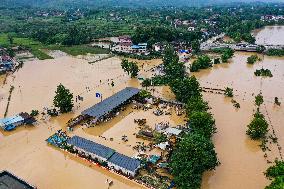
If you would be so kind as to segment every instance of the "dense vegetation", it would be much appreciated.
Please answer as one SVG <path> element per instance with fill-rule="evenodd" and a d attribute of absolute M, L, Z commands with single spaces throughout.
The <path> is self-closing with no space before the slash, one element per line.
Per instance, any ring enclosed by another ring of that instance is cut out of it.
<path fill-rule="evenodd" d="M 255 140 L 264 139 L 268 131 L 268 124 L 264 117 L 261 113 L 257 112 L 258 113 L 255 113 L 254 117 L 250 124 L 248 126 L 247 135 L 249 135 L 251 139 Z"/>
<path fill-rule="evenodd" d="M 225 89 L 225 93 L 224 91 L 225 96 L 229 97 L 233 97 L 234 96 L 233 92 L 233 88 L 226 87 Z"/>
<path fill-rule="evenodd" d="M 255 98 L 255 104 L 257 108 L 257 110 L 250 124 L 246 127 L 248 127 L 246 134 L 250 136 L 251 139 L 256 140 L 265 139 L 266 135 L 268 131 L 268 127 L 269 125 L 265 119 L 264 115 L 260 113 L 260 107 L 264 102 L 264 100 L 262 95 L 260 92 Z"/>
<path fill-rule="evenodd" d="M 248 65 L 249 64 L 253 64 L 261 59 L 256 55 L 252 55 L 248 57 L 247 60 Z"/>
<path fill-rule="evenodd" d="M 34 7 L 21 5 L 31 5 L 31 3 L 21 1 L 16 3 L 3 2 L 2 7 L 0 5 L 0 33 L 5 34 L 5 41 L 0 36 L 0 46 L 17 46 L 22 45 L 30 49 L 35 56 L 41 59 L 51 58 L 41 50 L 49 47 L 47 45 L 54 45 L 60 50 L 62 45 L 66 50 L 69 46 L 86 44 L 97 38 L 123 35 L 127 34 L 132 36 L 135 43 L 142 42 L 148 42 L 150 49 L 155 42 L 166 43 L 179 43 L 181 48 L 192 48 L 194 53 L 199 53 L 200 42 L 223 32 L 238 42 L 242 40 L 253 43 L 255 39 L 250 35 L 251 30 L 267 25 L 272 25 L 276 23 L 272 21 L 268 22 L 259 20 L 261 16 L 268 14 L 283 15 L 284 13 L 283 5 L 265 4 L 243 4 L 236 6 L 234 4 L 226 6 L 218 6 L 213 8 L 201 7 L 197 8 L 187 7 L 181 8 L 165 7 L 137 8 L 131 6 L 113 7 L 101 0 L 93 9 L 83 4 L 93 4 L 94 2 L 80 0 L 83 3 L 73 2 L 67 6 L 65 1 L 45 1 L 42 3 L 37 2 Z M 280 54 L 282 50 L 268 50 L 267 55 Z M 227 55 L 222 55 L 223 63 L 229 59 Z M 193 31 L 188 30 L 189 25 L 194 27 Z M 82 47 L 78 52 L 86 53 Z M 136 0 L 131 5 L 140 4 Z M 149 3 L 141 3 L 145 6 Z M 47 9 L 44 5 L 50 5 Z M 102 9 L 101 5 L 106 5 Z M 174 5 L 185 3 L 181 2 Z M 81 8 L 72 8 L 72 6 Z M 120 5 L 124 4 L 120 1 Z"/>
<path fill-rule="evenodd" d="M 255 76 L 272 77 L 273 77 L 273 76 L 270 70 L 268 69 L 260 68 L 262 69 L 258 69 L 254 72 Z"/>
<path fill-rule="evenodd" d="M 128 73 L 127 74 L 131 76 L 131 78 L 133 78 L 137 76 L 139 71 L 139 67 L 138 67 L 137 63 L 130 61 L 126 60 L 128 59 L 123 59 L 121 63 L 121 66 L 124 71 Z"/>
<path fill-rule="evenodd" d="M 186 109 L 189 125 L 191 132 L 184 135 L 178 142 L 170 158 L 170 163 L 171 173 L 173 174 L 175 183 L 178 188 L 200 188 L 203 173 L 205 171 L 214 169 L 219 163 L 215 149 L 211 139 L 212 135 L 216 132 L 215 121 L 211 113 L 207 112 L 209 108 L 207 102 L 204 102 L 202 97 L 200 84 L 194 76 L 188 77 L 185 73 L 185 68 L 183 64 L 178 62 L 178 57 L 173 48 L 168 45 L 163 59 L 163 63 L 165 75 L 152 78 L 151 81 L 156 80 L 153 78 L 159 78 L 163 81 L 167 81 L 163 84 L 169 85 L 177 100 L 186 104 Z M 164 83 L 162 81 L 158 84 Z"/>
<path fill-rule="evenodd" d="M 209 56 L 205 55 L 201 55 L 203 56 L 199 56 L 197 59 L 197 60 L 194 61 L 191 66 L 190 69 L 191 72 L 196 72 L 200 70 L 201 69 L 205 69 L 211 67 L 212 67 L 212 61 Z"/>
<path fill-rule="evenodd" d="M 264 189 L 280 189 L 284 187 L 284 162 L 276 160 L 274 165 L 268 168 L 266 172 L 265 173 L 266 177 L 272 180 L 272 183 Z"/>
<path fill-rule="evenodd" d="M 233 57 L 234 53 L 234 51 L 232 49 L 228 48 L 226 48 L 223 52 L 221 56 L 221 59 L 223 63 L 227 63 L 229 59 Z"/>
<path fill-rule="evenodd" d="M 265 53 L 269 56 L 284 56 L 284 49 L 270 49 Z"/>

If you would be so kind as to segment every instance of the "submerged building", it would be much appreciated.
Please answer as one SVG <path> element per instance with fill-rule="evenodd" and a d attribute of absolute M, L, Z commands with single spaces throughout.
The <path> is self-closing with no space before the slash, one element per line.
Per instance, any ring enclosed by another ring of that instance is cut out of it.
<path fill-rule="evenodd" d="M 134 177 L 141 165 L 141 161 L 124 155 L 116 152 L 116 151 L 110 148 L 92 141 L 86 139 L 78 136 L 74 136 L 67 140 L 67 144 L 74 147 L 73 148 L 73 149 L 78 150 L 79 153 L 83 153 L 88 156 L 92 158 L 93 160 L 97 160 L 100 162 L 106 162 L 109 168 L 111 168 L 128 176 Z"/>
<path fill-rule="evenodd" d="M 115 152 L 113 149 L 86 139 L 78 136 L 74 136 L 67 140 L 67 142 L 68 144 L 73 146 L 74 149 L 77 150 L 82 153 L 82 152 L 92 157 L 92 159 L 96 159 L 100 161 L 100 162 L 104 162 L 108 160 Z"/>
<path fill-rule="evenodd" d="M 102 121 L 105 117 L 110 116 L 111 113 L 114 112 L 120 107 L 128 102 L 140 92 L 140 89 L 135 88 L 131 87 L 126 87 L 126 88 L 118 92 L 102 101 L 87 109 L 82 112 L 81 115 L 74 119 L 69 120 L 68 123 L 68 127 L 72 128 L 74 126 L 85 120 L 89 120 L 88 119 L 92 120 L 92 124 Z"/>
<path fill-rule="evenodd" d="M 35 189 L 37 188 L 31 185 L 25 181 L 19 178 L 11 173 L 7 171 L 3 171 L 1 172 L 0 173 L 0 189 Z"/>
<path fill-rule="evenodd" d="M 31 116 L 27 113 L 21 113 L 19 114 L 11 117 L 0 119 L 0 127 L 5 130 L 8 131 L 10 131 L 14 129 L 18 126 L 25 124 L 31 124 L 35 122 L 36 120 Z"/>
<path fill-rule="evenodd" d="M 109 158 L 107 162 L 109 167 L 122 172 L 127 175 L 134 177 L 139 168 L 140 168 L 141 164 L 140 160 L 135 159 L 124 155 L 116 152 Z"/>

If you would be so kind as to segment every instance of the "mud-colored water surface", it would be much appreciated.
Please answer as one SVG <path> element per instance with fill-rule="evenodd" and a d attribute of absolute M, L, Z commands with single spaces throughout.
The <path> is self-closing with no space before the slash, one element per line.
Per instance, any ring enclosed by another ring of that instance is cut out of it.
<path fill-rule="evenodd" d="M 263 45 L 267 45 L 265 44 L 272 45 L 284 45 L 284 26 L 267 26 L 262 29 L 254 31 L 253 34 L 255 36 L 256 40 L 256 44 Z"/>
<path fill-rule="evenodd" d="M 104 182 L 108 179 L 113 180 L 114 184 L 111 188 L 143 188 L 143 186 L 115 174 L 107 171 L 72 155 L 65 153 L 46 144 L 45 140 L 58 129 L 66 129 L 66 122 L 71 118 L 79 114 L 83 110 L 101 101 L 95 97 L 95 93 L 99 92 L 106 98 L 117 92 L 127 86 L 139 87 L 139 81 L 136 79 L 132 79 L 122 71 L 120 64 L 121 60 L 115 57 L 92 64 L 88 64 L 87 60 L 80 58 L 65 56 L 61 56 L 51 60 L 38 61 L 29 61 L 25 62 L 23 68 L 7 77 L 6 84 L 3 84 L 4 76 L 0 78 L 1 84 L 0 93 L 1 97 L 0 106 L 0 114 L 2 118 L 6 109 L 10 86 L 14 86 L 8 111 L 8 116 L 16 114 L 24 111 L 29 112 L 34 109 L 41 110 L 45 107 L 51 107 L 57 84 L 63 83 L 75 96 L 80 95 L 85 99 L 79 102 L 75 102 L 74 112 L 68 114 L 62 115 L 56 118 L 50 118 L 40 115 L 38 118 L 39 122 L 35 127 L 31 126 L 21 127 L 12 132 L 8 132 L 0 131 L 0 170 L 8 170 L 31 183 L 41 189 L 76 189 L 80 188 L 89 189 L 98 188 L 103 189 L 109 186 Z M 78 127 L 73 134 L 84 134 L 84 137 L 89 137 L 100 142 L 100 139 L 81 131 L 85 128 Z M 159 63 L 156 59 L 152 65 L 151 60 L 148 65 L 149 69 Z M 116 148 L 123 152 L 123 145 Z M 109 84 L 114 81 L 114 88 Z M 142 71 L 141 74 L 147 74 L 147 71 Z"/>
<path fill-rule="evenodd" d="M 255 189 L 264 188 L 269 182 L 265 177 L 263 173 L 270 164 L 267 163 L 268 160 L 273 162 L 275 158 L 280 158 L 279 152 L 276 145 L 270 144 L 271 152 L 268 152 L 268 157 L 264 159 L 264 154 L 258 145 L 261 143 L 250 140 L 245 132 L 255 110 L 254 101 L 254 96 L 261 91 L 263 94 L 265 102 L 261 110 L 270 124 L 270 129 L 269 134 L 274 129 L 279 140 L 280 145 L 284 146 L 284 138 L 282 134 L 284 131 L 282 126 L 284 122 L 284 110 L 283 106 L 277 108 L 274 104 L 274 97 L 279 97 L 283 103 L 284 91 L 283 85 L 284 77 L 284 59 L 280 58 L 264 57 L 264 60 L 252 66 L 246 64 L 246 58 L 252 54 L 249 53 L 235 53 L 235 56 L 229 64 L 218 65 L 209 70 L 204 70 L 195 74 L 203 87 L 209 87 L 223 89 L 226 87 L 230 87 L 234 88 L 234 99 L 240 103 L 241 108 L 237 110 L 234 108 L 230 98 L 227 98 L 222 95 L 208 93 L 204 94 L 205 99 L 208 100 L 215 118 L 218 131 L 213 138 L 221 165 L 214 171 L 206 173 L 203 180 L 202 189 L 221 189 L 233 189 L 246 188 Z M 271 70 L 273 74 L 273 78 L 263 78 L 254 76 L 254 71 L 262 67 L 267 68 Z"/>

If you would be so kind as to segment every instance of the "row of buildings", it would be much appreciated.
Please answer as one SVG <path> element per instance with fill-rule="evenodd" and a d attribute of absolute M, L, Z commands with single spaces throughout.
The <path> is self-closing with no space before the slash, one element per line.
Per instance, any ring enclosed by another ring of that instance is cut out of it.
<path fill-rule="evenodd" d="M 121 154 L 110 148 L 92 141 L 86 139 L 78 136 L 73 136 L 67 140 L 67 144 L 71 146 L 81 154 L 84 153 L 84 155 L 90 156 L 92 159 L 101 162 L 106 162 L 108 167 L 124 174 L 125 175 L 129 176 L 134 177 L 141 165 L 141 161 Z"/>
<path fill-rule="evenodd" d="M 123 35 L 125 36 L 106 38 L 102 38 L 95 41 L 97 42 L 93 43 L 93 46 L 98 46 L 98 47 L 110 49 L 113 52 L 118 53 L 137 54 L 142 55 L 146 55 L 149 53 L 147 47 L 147 45 L 149 44 L 145 43 L 134 44 L 130 36 L 126 35 Z"/>
<path fill-rule="evenodd" d="M 141 43 L 137 44 L 137 45 L 133 43 L 131 37 L 129 36 L 120 36 L 119 38 L 118 36 L 118 41 L 113 44 L 111 48 L 111 51 L 123 53 L 140 54 L 147 54 L 147 43 Z"/>
<path fill-rule="evenodd" d="M 141 161 L 137 159 L 126 156 L 115 151 L 115 150 L 103 145 L 87 139 L 83 138 L 79 136 L 75 136 L 71 137 L 67 136 L 66 132 L 59 131 L 51 136 L 45 141 L 52 145 L 64 149 L 72 149 L 71 152 L 79 155 L 79 156 L 87 158 L 95 162 L 99 162 L 100 164 L 108 167 L 109 168 L 129 177 L 134 177 L 141 166 Z"/>
<path fill-rule="evenodd" d="M 282 15 L 263 15 L 265 16 L 261 16 L 261 20 L 264 21 L 275 21 L 284 20 L 284 16 Z"/>

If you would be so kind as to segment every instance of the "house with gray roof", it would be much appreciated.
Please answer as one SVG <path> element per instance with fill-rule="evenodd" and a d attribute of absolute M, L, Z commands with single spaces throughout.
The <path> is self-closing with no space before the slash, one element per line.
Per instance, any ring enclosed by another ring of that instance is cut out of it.
<path fill-rule="evenodd" d="M 11 173 L 7 171 L 3 171 L 1 172 L 0 173 L 0 189 L 35 189 L 37 188 L 29 184 L 25 181 L 19 178 Z"/>
<path fill-rule="evenodd" d="M 67 140 L 67 144 L 71 146 L 73 146 L 74 149 L 79 151 L 79 153 L 84 153 L 92 157 L 92 159 L 96 159 L 100 161 L 101 162 L 107 162 L 108 166 L 109 167 L 117 171 L 121 171 L 123 174 L 134 177 L 138 169 L 140 168 L 141 164 L 140 160 L 135 159 L 116 152 L 112 149 L 103 145 L 97 143 L 78 136 L 73 136 Z"/>
<path fill-rule="evenodd" d="M 141 164 L 140 160 L 135 159 L 124 155 L 116 152 L 109 158 L 107 162 L 109 167 L 121 172 L 127 175 L 134 177 L 138 169 L 140 168 Z"/>
<path fill-rule="evenodd" d="M 108 160 L 115 152 L 116 151 L 112 149 L 103 145 L 97 143 L 86 139 L 78 136 L 74 136 L 67 140 L 67 144 L 73 146 L 75 150 L 77 150 L 82 153 L 82 152 L 86 154 L 86 155 L 90 155 L 93 159 L 97 159 L 102 162 L 104 162 Z"/>
<path fill-rule="evenodd" d="M 99 119 L 104 116 L 110 113 L 124 103 L 140 92 L 140 89 L 135 88 L 131 87 L 126 87 L 126 88 L 107 98 L 101 102 L 100 102 L 84 111 L 80 114 L 87 116 L 92 117 L 96 119 Z"/>

